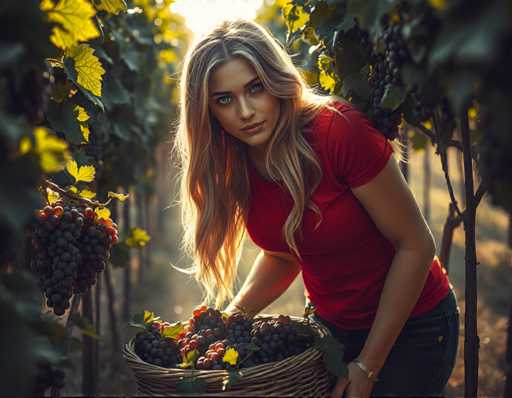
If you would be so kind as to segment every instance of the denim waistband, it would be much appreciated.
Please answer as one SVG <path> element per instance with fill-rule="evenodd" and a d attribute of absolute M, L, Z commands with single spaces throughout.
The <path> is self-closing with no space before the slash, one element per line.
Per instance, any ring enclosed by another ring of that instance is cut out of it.
<path fill-rule="evenodd" d="M 448 294 L 431 310 L 426 313 L 417 316 L 411 317 L 407 320 L 404 326 L 405 329 L 410 324 L 425 320 L 427 321 L 431 320 L 433 321 L 439 318 L 453 316 L 460 313 L 460 310 L 457 304 L 457 299 L 454 290 L 450 287 Z M 348 337 L 368 333 L 370 330 L 341 330 L 334 324 L 322 318 L 318 314 L 314 313 L 312 316 L 313 321 L 319 322 L 326 326 L 330 330 L 332 334 Z"/>

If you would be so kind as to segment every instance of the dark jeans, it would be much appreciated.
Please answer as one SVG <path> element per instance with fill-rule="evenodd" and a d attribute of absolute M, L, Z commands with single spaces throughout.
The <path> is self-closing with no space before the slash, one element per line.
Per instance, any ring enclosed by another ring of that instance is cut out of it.
<path fill-rule="evenodd" d="M 430 312 L 408 319 L 389 354 L 383 367 L 377 376 L 379 380 L 375 383 L 372 393 L 372 397 L 387 396 L 413 397 L 440 396 L 453 370 L 458 348 L 459 326 L 459 312 L 454 291 L 450 290 L 449 294 Z M 363 347 L 369 331 L 340 331 L 336 326 L 315 314 L 311 317 L 316 321 L 324 324 L 339 341 L 345 346 L 344 361 L 348 363 L 359 355 Z"/>

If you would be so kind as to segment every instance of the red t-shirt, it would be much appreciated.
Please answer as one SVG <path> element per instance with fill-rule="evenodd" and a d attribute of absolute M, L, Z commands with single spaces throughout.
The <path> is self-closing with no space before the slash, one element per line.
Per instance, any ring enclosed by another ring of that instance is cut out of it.
<path fill-rule="evenodd" d="M 345 118 L 328 109 L 323 110 L 305 127 L 305 137 L 318 155 L 323 173 L 322 181 L 312 195 L 312 199 L 322 212 L 323 220 L 318 229 L 314 230 L 319 218 L 310 208 L 304 211 L 302 228 L 303 240 L 296 235 L 297 248 L 302 257 L 301 266 L 306 293 L 314 305 L 319 316 L 335 324 L 342 330 L 366 330 L 370 329 L 375 316 L 385 279 L 395 254 L 394 246 L 380 232 L 362 205 L 350 190 L 370 181 L 382 170 L 393 153 L 393 149 L 382 133 L 375 129 L 367 118 L 348 104 L 336 102 L 336 106 Z M 263 178 L 249 161 L 251 195 L 247 226 L 247 230 L 254 243 L 265 250 L 285 252 L 292 254 L 285 242 L 282 227 L 293 205 L 293 200 L 284 187 Z M 412 311 L 411 316 L 423 314 L 434 308 L 438 302 L 447 295 L 450 285 L 446 272 L 436 255 L 433 261 L 426 283 L 420 297 Z"/>

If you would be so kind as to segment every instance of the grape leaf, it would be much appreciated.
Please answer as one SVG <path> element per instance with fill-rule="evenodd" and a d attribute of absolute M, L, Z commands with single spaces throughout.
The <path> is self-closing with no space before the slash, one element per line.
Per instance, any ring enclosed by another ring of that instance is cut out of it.
<path fill-rule="evenodd" d="M 126 242 L 127 246 L 141 248 L 145 246 L 147 242 L 151 239 L 147 232 L 143 229 L 135 227 L 131 229 L 131 234 L 126 240 Z"/>
<path fill-rule="evenodd" d="M 90 165 L 80 166 L 79 169 L 75 160 L 70 160 L 66 165 L 66 169 L 71 176 L 75 179 L 75 182 L 83 181 L 84 182 L 93 182 L 95 175 L 95 170 L 94 166 Z"/>
<path fill-rule="evenodd" d="M 169 326 L 165 326 L 163 330 L 162 335 L 165 337 L 171 338 L 176 340 L 178 335 L 183 332 L 184 328 L 184 327 L 180 321 L 176 323 Z"/>
<path fill-rule="evenodd" d="M 123 202 L 130 196 L 128 194 L 116 193 L 109 191 L 107 195 L 108 198 L 114 198 L 119 200 Z"/>
<path fill-rule="evenodd" d="M 238 360 L 239 354 L 235 348 L 232 347 L 227 349 L 224 356 L 223 357 L 223 362 L 226 362 L 233 366 L 235 366 Z"/>
<path fill-rule="evenodd" d="M 127 11 L 127 5 L 125 1 L 123 0 L 100 0 L 99 4 L 95 4 L 96 9 L 98 10 L 102 10 L 112 14 L 116 15 L 123 11 Z"/>
<path fill-rule="evenodd" d="M 59 24 L 59 26 L 54 26 L 50 40 L 57 47 L 63 49 L 69 49 L 80 41 L 86 41 L 100 36 L 100 32 L 96 26 L 92 18 L 96 15 L 96 11 L 88 0 L 61 0 L 56 3 L 51 0 L 43 0 L 40 4 L 40 9 L 46 13 L 49 20 Z"/>
<path fill-rule="evenodd" d="M 83 88 L 89 91 L 96 96 L 100 97 L 102 88 L 101 84 L 102 76 L 105 72 L 98 57 L 93 54 L 94 49 L 87 44 L 80 44 L 65 51 L 65 57 L 73 59 L 74 63 L 74 68 L 77 73 L 77 78 L 76 82 Z"/>
<path fill-rule="evenodd" d="M 78 105 L 76 105 L 74 109 L 75 112 L 77 112 L 77 120 L 81 122 L 87 121 L 90 117 L 87 113 L 87 111 L 82 106 Z"/>
<path fill-rule="evenodd" d="M 96 193 L 86 189 L 82 190 L 79 192 L 80 197 L 88 199 L 94 199 L 92 198 L 96 197 Z"/>
<path fill-rule="evenodd" d="M 182 378 L 176 383 L 176 392 L 180 394 L 201 394 L 206 393 L 207 389 L 207 385 L 205 381 L 197 378 L 198 377 L 188 377 Z"/>
<path fill-rule="evenodd" d="M 327 370 L 333 375 L 337 377 L 341 377 L 342 376 L 347 377 L 348 373 L 347 365 L 343 359 L 344 346 L 336 339 L 331 335 L 327 335 L 320 338 L 315 339 L 315 346 L 321 350 L 323 359 L 325 365 Z"/>
<path fill-rule="evenodd" d="M 58 192 L 54 191 L 49 188 L 46 188 L 47 195 L 47 199 L 50 205 L 54 204 L 56 201 L 60 199 L 60 195 Z"/>
<path fill-rule="evenodd" d="M 178 367 L 184 369 L 190 368 L 194 367 L 195 362 L 199 355 L 199 350 L 198 352 L 197 348 L 186 353 L 185 358 L 184 357 L 182 363 L 178 364 Z"/>
<path fill-rule="evenodd" d="M 98 216 L 98 218 L 103 219 L 109 219 L 111 214 L 110 210 L 108 208 L 100 207 L 102 208 L 97 208 L 96 207 L 95 212 Z"/>
<path fill-rule="evenodd" d="M 146 327 L 145 320 L 144 322 L 144 318 L 145 310 L 144 312 L 140 312 L 133 315 L 129 323 L 130 326 L 138 328 L 145 329 Z"/>
<path fill-rule="evenodd" d="M 64 159 L 70 156 L 68 150 L 68 144 L 64 141 L 50 134 L 49 135 L 49 130 L 43 127 L 36 127 L 34 131 L 36 151 L 40 157 L 40 168 L 46 173 L 51 173 L 59 171 L 64 168 Z"/>

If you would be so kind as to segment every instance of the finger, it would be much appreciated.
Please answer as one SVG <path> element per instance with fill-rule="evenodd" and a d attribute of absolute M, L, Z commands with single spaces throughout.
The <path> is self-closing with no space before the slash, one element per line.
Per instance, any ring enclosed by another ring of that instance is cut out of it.
<path fill-rule="evenodd" d="M 346 378 L 341 378 L 343 379 L 339 379 L 336 385 L 332 391 L 330 397 L 331 398 L 341 398 L 348 384 L 348 379 Z"/>

